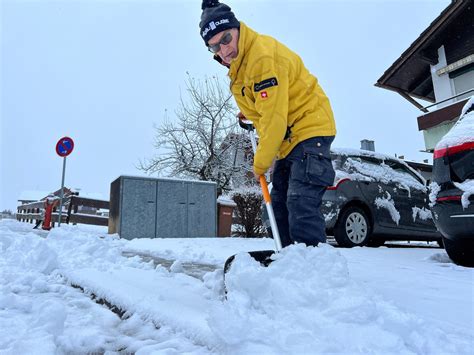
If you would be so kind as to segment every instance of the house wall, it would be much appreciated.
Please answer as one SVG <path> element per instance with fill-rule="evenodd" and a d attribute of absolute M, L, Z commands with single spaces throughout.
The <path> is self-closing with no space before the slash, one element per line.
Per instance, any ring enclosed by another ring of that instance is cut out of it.
<path fill-rule="evenodd" d="M 433 85 L 436 103 L 437 102 L 444 100 L 455 95 L 454 85 L 448 74 L 437 75 L 437 70 L 444 68 L 448 65 L 444 46 L 441 46 L 438 50 L 438 63 L 435 65 L 431 65 L 431 69 Z M 444 107 L 454 102 L 454 100 L 450 100 L 438 105 L 437 104 L 437 109 Z"/>
<path fill-rule="evenodd" d="M 454 84 L 455 89 L 455 93 L 458 94 L 462 93 L 474 88 L 474 69 L 473 67 L 470 71 L 466 72 L 461 75 L 457 76 L 452 79 Z M 466 94 L 459 97 L 459 99 L 463 99 L 471 96 L 474 95 L 474 91 L 470 93 Z"/>
<path fill-rule="evenodd" d="M 448 98 L 469 90 L 474 88 L 474 67 L 469 70 L 464 70 L 460 75 L 451 75 L 447 73 L 438 75 L 437 71 L 451 64 L 447 62 L 447 58 L 444 45 L 438 49 L 438 63 L 435 65 L 431 65 L 432 79 L 436 102 L 442 101 Z M 445 122 L 437 126 L 424 130 L 423 132 L 425 144 L 425 149 L 429 151 L 433 150 L 442 137 L 451 129 L 455 122 L 454 120 L 450 122 Z M 465 99 L 473 95 L 474 93 L 472 92 L 436 105 L 436 111 L 454 103 Z"/>

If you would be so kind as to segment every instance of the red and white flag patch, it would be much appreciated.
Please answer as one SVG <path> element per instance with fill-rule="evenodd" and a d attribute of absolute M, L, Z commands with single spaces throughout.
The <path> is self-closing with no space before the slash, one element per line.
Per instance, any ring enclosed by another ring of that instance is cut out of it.
<path fill-rule="evenodd" d="M 261 98 L 263 99 L 267 99 L 268 97 L 268 95 L 266 91 L 262 91 L 260 94 Z"/>

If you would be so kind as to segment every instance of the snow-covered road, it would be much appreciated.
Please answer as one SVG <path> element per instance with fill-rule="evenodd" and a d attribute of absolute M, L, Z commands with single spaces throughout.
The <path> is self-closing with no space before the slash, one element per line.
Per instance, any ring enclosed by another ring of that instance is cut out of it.
<path fill-rule="evenodd" d="M 265 239 L 186 239 L 122 240 L 106 234 L 106 228 L 64 225 L 49 232 L 32 231 L 31 225 L 10 220 L 0 220 L 0 354 L 114 352 L 158 353 L 162 354 L 205 353 L 232 354 L 347 353 L 474 354 L 474 270 L 453 265 L 442 249 L 421 247 L 340 249 L 327 245 L 316 248 L 305 248 L 298 245 L 286 248 L 268 268 L 262 268 L 245 254 L 239 255 L 227 277 L 228 299 L 224 300 L 222 267 L 227 257 L 238 252 L 272 248 L 273 241 Z M 122 318 L 90 298 L 104 300 L 126 312 Z M 80 286 L 84 292 L 70 285 Z"/>

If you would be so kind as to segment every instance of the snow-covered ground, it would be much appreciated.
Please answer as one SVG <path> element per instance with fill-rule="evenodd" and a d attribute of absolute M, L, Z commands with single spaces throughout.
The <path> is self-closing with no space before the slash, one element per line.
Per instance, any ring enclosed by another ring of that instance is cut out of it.
<path fill-rule="evenodd" d="M 266 239 L 217 238 L 213 239 L 144 239 L 128 241 L 107 234 L 106 228 L 64 225 L 49 232 L 32 230 L 32 225 L 9 220 L 0 221 L 0 354 L 106 353 L 169 354 L 307 354 L 311 353 L 380 354 L 474 354 L 474 270 L 453 265 L 442 249 L 414 244 L 409 247 L 339 249 L 326 244 L 314 249 L 297 245 L 285 248 L 268 268 L 263 268 L 245 253 L 239 254 L 226 277 L 227 300 L 223 288 L 223 264 L 230 255 L 243 251 L 271 249 L 274 241 Z"/>

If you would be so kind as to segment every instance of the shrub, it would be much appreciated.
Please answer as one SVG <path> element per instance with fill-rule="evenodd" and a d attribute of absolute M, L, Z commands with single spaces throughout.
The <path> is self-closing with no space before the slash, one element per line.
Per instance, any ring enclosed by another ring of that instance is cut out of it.
<path fill-rule="evenodd" d="M 255 187 L 247 187 L 234 190 L 229 193 L 229 197 L 236 203 L 235 214 L 237 221 L 237 226 L 234 233 L 236 235 L 246 237 L 264 237 L 266 234 L 266 230 L 262 223 L 262 209 L 263 196 L 259 187 L 253 186 Z"/>

